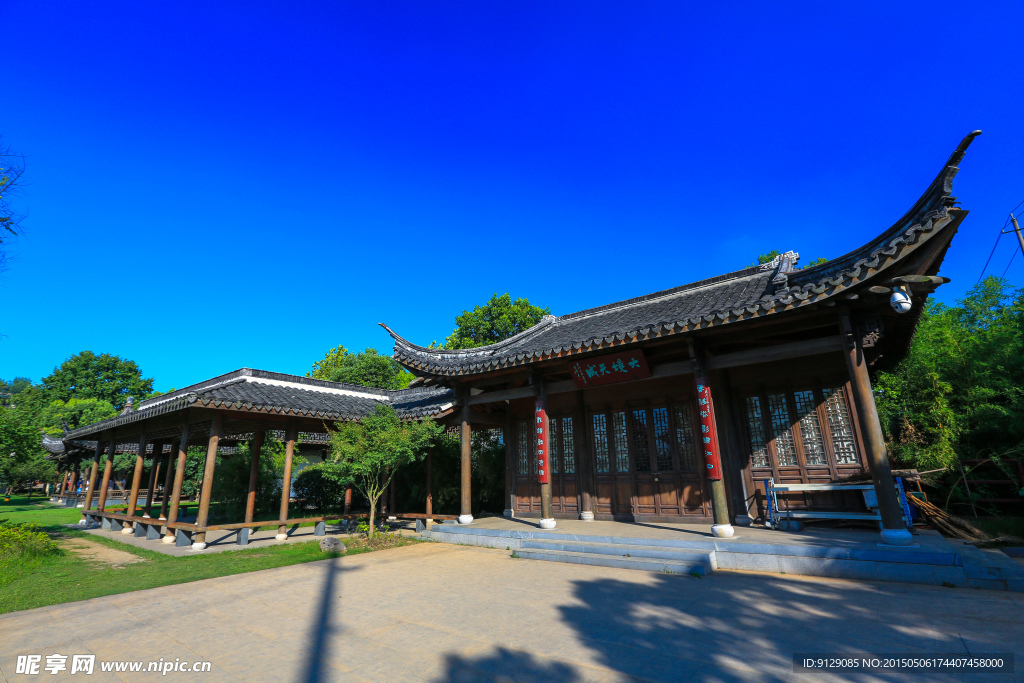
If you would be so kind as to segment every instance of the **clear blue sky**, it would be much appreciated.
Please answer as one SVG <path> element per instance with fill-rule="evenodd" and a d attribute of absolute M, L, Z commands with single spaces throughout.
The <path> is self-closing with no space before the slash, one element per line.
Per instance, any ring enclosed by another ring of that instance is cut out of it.
<path fill-rule="evenodd" d="M 6 53 L 0 133 L 5 144 L 27 156 L 25 234 L 9 249 L 16 260 L 0 281 L 0 376 L 39 379 L 69 356 L 85 349 L 133 358 L 162 391 L 245 366 L 302 374 L 331 347 L 392 349 L 381 321 L 418 344 L 445 338 L 460 311 L 506 291 L 563 314 L 742 268 L 771 248 L 799 250 L 804 260 L 841 255 L 889 227 L 920 195 L 965 133 L 981 128 L 954 186 L 969 215 L 941 270 L 953 280 L 938 296 L 952 302 L 975 282 L 1009 210 L 1024 198 L 1023 3 L 739 3 L 449 2 L 193 3 L 149 2 L 55 3 L 7 0 L 0 7 Z M 1000 275 L 1010 259 L 1013 240 L 1004 237 L 990 269 Z M 1024 285 L 1024 260 L 1018 256 L 1007 276 Z"/>

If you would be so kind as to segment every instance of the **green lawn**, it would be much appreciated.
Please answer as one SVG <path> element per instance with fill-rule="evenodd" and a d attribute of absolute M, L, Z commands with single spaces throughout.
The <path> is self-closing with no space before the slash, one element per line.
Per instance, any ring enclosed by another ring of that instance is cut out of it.
<path fill-rule="evenodd" d="M 60 526 L 81 519 L 81 510 L 55 506 L 44 500 L 28 503 L 23 496 L 12 496 L 10 503 L 0 503 L 0 518 L 18 522 L 35 522 L 61 544 L 79 539 L 113 548 L 143 558 L 141 562 L 119 566 L 87 560 L 72 551 L 52 558 L 13 561 L 0 556 L 0 613 L 16 611 L 144 589 L 325 559 L 334 555 L 322 553 L 317 543 L 297 543 L 181 557 L 173 557 L 149 550 L 139 549 L 111 539 Z M 419 542 L 414 539 L 377 534 L 380 540 L 371 547 L 362 540 L 345 538 L 349 555 Z"/>

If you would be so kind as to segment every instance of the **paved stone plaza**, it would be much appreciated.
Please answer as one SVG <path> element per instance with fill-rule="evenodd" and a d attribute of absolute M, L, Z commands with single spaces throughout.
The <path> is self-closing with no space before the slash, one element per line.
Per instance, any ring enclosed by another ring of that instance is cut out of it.
<path fill-rule="evenodd" d="M 160 588 L 0 616 L 0 672 L 6 680 L 59 680 L 66 674 L 30 677 L 14 673 L 17 654 L 95 654 L 99 660 L 210 660 L 213 673 L 167 675 L 167 680 L 364 681 L 570 681 L 961 680 L 967 681 L 1020 680 L 1021 674 L 987 675 L 801 676 L 791 673 L 793 652 L 900 653 L 906 654 L 1012 652 L 1024 665 L 1024 594 L 721 571 L 704 578 L 514 559 L 504 550 L 436 544 L 420 545 Z M 97 674 L 84 680 L 158 680 L 154 673 Z"/>

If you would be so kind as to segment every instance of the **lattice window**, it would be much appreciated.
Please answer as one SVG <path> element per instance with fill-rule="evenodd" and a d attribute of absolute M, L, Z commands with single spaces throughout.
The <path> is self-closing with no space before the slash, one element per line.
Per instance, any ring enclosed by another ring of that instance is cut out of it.
<path fill-rule="evenodd" d="M 699 471 L 698 456 L 694 436 L 691 411 L 689 402 L 674 406 L 674 414 L 676 430 L 676 441 L 678 446 L 680 459 L 680 468 L 684 471 Z"/>
<path fill-rule="evenodd" d="M 767 440 L 765 435 L 763 415 L 760 398 L 755 396 L 745 398 L 751 460 L 752 467 L 770 467 L 767 448 Z"/>
<path fill-rule="evenodd" d="M 772 435 L 774 439 L 776 452 L 779 466 L 795 466 L 797 463 L 794 442 L 790 427 L 792 423 L 788 408 L 785 394 L 772 394 L 767 397 L 771 422 Z"/>
<path fill-rule="evenodd" d="M 558 418 L 549 418 L 548 449 L 550 464 L 550 469 L 552 474 L 560 474 L 560 467 L 561 455 L 559 447 L 558 428 Z"/>
<path fill-rule="evenodd" d="M 603 414 L 594 414 L 592 417 L 592 424 L 595 454 L 596 473 L 608 473 L 610 469 L 609 446 L 607 430 L 607 417 Z"/>
<path fill-rule="evenodd" d="M 653 420 L 656 462 L 658 471 L 673 471 L 671 436 L 668 413 L 668 409 L 664 407 L 652 408 L 652 416 Z"/>
<path fill-rule="evenodd" d="M 644 409 L 632 410 L 632 432 L 636 472 L 647 472 L 651 471 L 651 463 L 648 433 L 647 411 Z"/>
<path fill-rule="evenodd" d="M 611 414 L 612 420 L 612 427 L 613 441 L 615 456 L 615 466 L 617 472 L 629 472 L 629 456 L 626 427 L 626 414 L 622 411 L 618 411 Z"/>
<path fill-rule="evenodd" d="M 858 464 L 858 459 L 853 434 L 852 426 L 842 388 L 826 388 L 823 392 L 825 396 L 826 409 L 833 448 L 835 452 L 838 464 Z"/>
<path fill-rule="evenodd" d="M 529 421 L 521 421 L 518 425 L 518 438 L 516 444 L 517 449 L 518 471 L 520 475 L 530 476 L 531 455 L 534 438 L 532 423 Z"/>
<path fill-rule="evenodd" d="M 816 407 L 816 402 L 813 390 L 796 391 L 794 396 L 800 427 L 800 432 L 806 465 L 827 465 L 823 437 Z"/>
<path fill-rule="evenodd" d="M 562 471 L 566 474 L 575 474 L 576 455 L 575 440 L 573 418 L 569 416 L 561 418 L 560 425 L 561 451 L 563 462 L 563 466 Z"/>

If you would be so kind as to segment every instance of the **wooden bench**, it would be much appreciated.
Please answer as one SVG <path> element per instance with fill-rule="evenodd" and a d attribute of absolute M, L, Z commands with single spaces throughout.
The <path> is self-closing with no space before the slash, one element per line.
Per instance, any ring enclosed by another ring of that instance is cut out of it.
<path fill-rule="evenodd" d="M 314 536 L 326 536 L 326 522 L 354 519 L 365 517 L 369 513 L 356 513 L 345 515 L 334 515 L 299 518 L 292 518 L 284 520 L 271 520 L 207 525 L 202 527 L 192 523 L 176 522 L 165 525 L 175 531 L 176 545 L 180 547 L 191 545 L 194 534 L 212 531 L 233 531 L 237 532 L 236 544 L 242 546 L 248 545 L 251 530 L 263 527 L 272 527 L 291 526 L 293 531 L 303 523 L 314 523 Z"/>
<path fill-rule="evenodd" d="M 799 531 L 803 525 L 796 519 L 824 519 L 851 520 L 876 522 L 882 529 L 881 516 L 877 508 L 877 498 L 874 493 L 874 484 L 775 484 L 773 478 L 764 479 L 767 506 L 766 515 L 767 520 L 765 524 L 768 528 Z M 803 510 L 791 510 L 787 498 L 785 511 L 779 508 L 777 493 L 802 493 L 819 491 L 861 491 L 864 496 L 866 506 L 871 512 L 846 512 Z M 901 481 L 897 478 L 894 484 L 905 513 L 907 524 L 911 525 L 908 509 Z"/>

